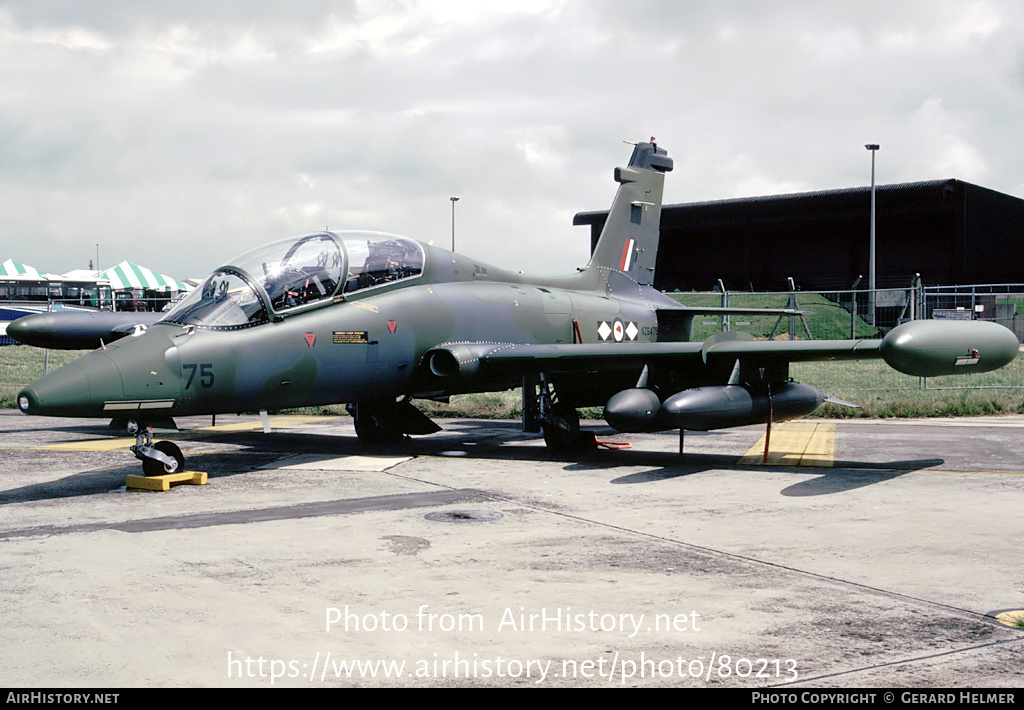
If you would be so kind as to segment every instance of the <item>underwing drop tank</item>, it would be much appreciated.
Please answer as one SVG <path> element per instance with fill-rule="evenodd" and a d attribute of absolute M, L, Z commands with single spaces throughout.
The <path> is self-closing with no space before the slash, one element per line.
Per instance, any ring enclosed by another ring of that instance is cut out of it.
<path fill-rule="evenodd" d="M 682 429 L 701 431 L 768 422 L 769 418 L 778 421 L 804 416 L 812 412 L 826 400 L 826 395 L 810 385 L 796 382 L 775 383 L 770 389 L 770 403 L 768 391 L 755 391 L 742 385 L 726 385 L 708 386 L 684 390 L 673 395 L 661 402 L 652 390 L 637 388 L 624 390 L 613 396 L 605 407 L 605 419 L 614 429 L 629 433 Z"/>

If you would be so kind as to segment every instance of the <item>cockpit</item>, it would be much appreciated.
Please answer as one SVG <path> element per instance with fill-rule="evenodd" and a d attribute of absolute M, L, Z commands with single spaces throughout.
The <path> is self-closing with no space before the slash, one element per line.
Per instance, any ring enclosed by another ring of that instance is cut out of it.
<path fill-rule="evenodd" d="M 283 240 L 259 247 L 233 260 L 213 273 L 204 283 L 176 305 L 162 320 L 166 322 L 210 328 L 231 329 L 250 327 L 331 301 L 337 297 L 419 276 L 423 271 L 424 255 L 422 246 L 415 241 L 389 234 L 373 232 L 323 232 Z"/>

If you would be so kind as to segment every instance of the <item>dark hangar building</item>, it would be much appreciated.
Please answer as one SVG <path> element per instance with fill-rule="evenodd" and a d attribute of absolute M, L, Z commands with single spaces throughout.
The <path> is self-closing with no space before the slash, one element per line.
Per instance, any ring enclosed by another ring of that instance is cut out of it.
<path fill-rule="evenodd" d="M 870 187 L 804 193 L 668 205 L 663 206 L 655 285 L 660 290 L 710 291 L 721 278 L 727 290 L 758 291 L 788 290 L 788 276 L 803 290 L 838 290 L 851 288 L 859 276 L 859 288 L 867 288 L 870 226 Z M 955 179 L 876 186 L 876 287 L 907 287 L 917 272 L 926 285 L 955 285 L 993 283 L 1018 283 L 1024 281 L 1024 200 Z M 579 212 L 574 218 L 574 225 L 590 225 L 592 250 L 606 218 L 607 212 Z"/>

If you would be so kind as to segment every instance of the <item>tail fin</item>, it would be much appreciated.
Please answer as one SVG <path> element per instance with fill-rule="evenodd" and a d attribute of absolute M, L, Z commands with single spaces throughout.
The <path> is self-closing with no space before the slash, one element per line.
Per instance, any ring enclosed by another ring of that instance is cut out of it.
<path fill-rule="evenodd" d="M 636 144 L 628 167 L 615 169 L 615 180 L 620 184 L 588 268 L 604 268 L 623 272 L 642 285 L 649 285 L 653 283 L 659 241 L 664 175 L 673 169 L 673 162 L 664 149 L 658 147 L 653 138 L 650 143 L 643 142 Z"/>

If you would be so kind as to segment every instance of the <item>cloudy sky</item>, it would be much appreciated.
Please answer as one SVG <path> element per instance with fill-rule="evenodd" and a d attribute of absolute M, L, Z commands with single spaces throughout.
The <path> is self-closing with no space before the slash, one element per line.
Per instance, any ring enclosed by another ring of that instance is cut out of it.
<path fill-rule="evenodd" d="M 614 192 L 612 169 L 628 160 L 631 141 L 656 137 L 676 161 L 664 197 L 671 203 L 867 185 L 870 178 L 869 142 L 880 143 L 877 178 L 882 183 L 955 177 L 1024 198 L 1024 4 L 1016 1 L 867 0 L 855 3 L 797 1 L 543 0 L 347 1 L 204 0 L 66 1 L 0 0 L 0 255 L 57 273 L 84 267 L 97 255 L 103 268 L 128 259 L 181 278 L 196 277 L 260 243 L 320 229 L 373 229 L 449 244 L 452 195 L 456 195 L 458 250 L 501 266 L 550 274 L 572 271 L 588 259 L 588 229 L 571 225 L 573 213 L 606 208 Z"/>

